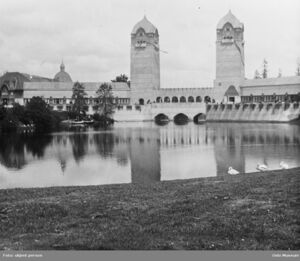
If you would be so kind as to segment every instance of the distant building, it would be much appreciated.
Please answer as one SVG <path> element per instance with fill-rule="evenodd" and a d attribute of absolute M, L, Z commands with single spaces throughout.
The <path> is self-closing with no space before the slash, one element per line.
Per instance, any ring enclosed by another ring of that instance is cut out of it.
<path fill-rule="evenodd" d="M 160 83 L 160 53 L 158 29 L 145 17 L 133 27 L 131 34 L 130 65 L 130 85 L 125 82 L 110 82 L 115 96 L 119 106 L 114 117 L 123 120 L 129 119 L 140 120 L 151 120 L 158 114 L 174 115 L 178 110 L 189 115 L 206 113 L 204 104 L 209 103 L 272 102 L 296 100 L 300 93 L 300 76 L 259 79 L 245 79 L 244 26 L 230 11 L 217 23 L 216 34 L 216 76 L 212 87 L 184 88 L 163 88 Z M 15 72 L 9 72 L 0 77 L 0 103 L 7 105 L 17 102 L 24 105 L 34 96 L 41 96 L 55 110 L 69 110 L 72 104 L 72 90 L 73 84 L 71 76 L 66 72 L 64 63 L 61 63 L 59 72 L 52 79 Z M 83 82 L 87 92 L 86 105 L 86 111 L 91 114 L 97 110 L 97 99 L 95 99 L 96 92 L 101 82 Z"/>

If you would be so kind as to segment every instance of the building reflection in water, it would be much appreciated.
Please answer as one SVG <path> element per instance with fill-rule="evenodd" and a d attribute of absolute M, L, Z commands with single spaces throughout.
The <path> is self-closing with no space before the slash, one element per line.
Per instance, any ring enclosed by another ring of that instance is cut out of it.
<path fill-rule="evenodd" d="M 254 172 L 257 163 L 266 163 L 273 169 L 279 168 L 279 162 L 284 159 L 291 167 L 300 166 L 300 144 L 299 137 L 300 125 L 278 124 L 230 123 L 209 123 L 202 125 L 189 124 L 181 126 L 177 126 L 172 123 L 162 126 L 157 126 L 153 123 L 133 124 L 117 124 L 112 130 L 77 132 L 62 132 L 51 135 L 35 136 L 11 135 L 0 138 L 0 188 L 7 186 L 13 187 L 17 181 L 18 186 L 22 186 L 22 182 L 27 182 L 25 186 L 78 185 L 120 183 L 148 183 L 163 180 L 191 178 L 220 175 L 227 175 L 228 166 L 231 166 L 241 172 Z"/>

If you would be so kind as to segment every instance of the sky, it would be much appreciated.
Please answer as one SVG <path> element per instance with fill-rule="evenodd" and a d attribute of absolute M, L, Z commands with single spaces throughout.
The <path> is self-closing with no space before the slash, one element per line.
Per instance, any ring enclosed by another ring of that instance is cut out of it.
<path fill-rule="evenodd" d="M 300 0 L 294 0 L 152 0 L 0 0 L 0 73 L 7 71 L 16 71 L 53 78 L 58 71 L 62 59 L 73 81 L 85 82 L 108 81 L 123 73 L 130 76 L 130 34 L 133 26 L 145 16 L 158 28 L 160 39 L 160 49 L 166 52 L 160 52 L 161 87 L 205 87 L 212 86 L 215 76 L 216 42 L 216 26 L 219 20 L 231 9 L 232 13 L 244 24 L 246 78 L 253 78 L 255 69 L 261 70 L 263 59 L 268 60 L 270 77 L 277 77 L 280 68 L 283 76 L 295 75 L 297 63 L 300 58 Z"/>

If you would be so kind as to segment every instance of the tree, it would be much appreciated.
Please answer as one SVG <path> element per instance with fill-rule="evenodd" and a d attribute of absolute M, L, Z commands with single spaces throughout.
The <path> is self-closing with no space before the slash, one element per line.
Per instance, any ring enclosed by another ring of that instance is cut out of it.
<path fill-rule="evenodd" d="M 124 82 L 128 83 L 129 81 L 128 80 L 128 76 L 124 75 L 126 74 L 121 74 L 120 76 L 116 76 L 115 80 L 112 80 L 112 82 Z"/>
<path fill-rule="evenodd" d="M 26 110 L 26 115 L 29 120 L 34 124 L 36 131 L 41 132 L 47 132 L 52 130 L 54 126 L 54 119 L 52 113 L 52 112 L 49 107 L 41 97 L 32 97 L 29 102 L 30 103 L 27 103 L 25 108 Z"/>
<path fill-rule="evenodd" d="M 104 84 L 101 84 L 96 92 L 97 99 L 99 99 L 99 111 L 100 116 L 104 116 L 105 119 L 109 119 L 112 114 L 113 114 L 116 104 L 114 103 L 114 99 L 112 91 L 112 86 L 106 83 L 102 83 Z"/>
<path fill-rule="evenodd" d="M 267 78 L 268 76 L 268 61 L 267 63 L 266 59 L 264 59 L 263 64 L 262 78 Z"/>
<path fill-rule="evenodd" d="M 85 109 L 84 111 L 85 102 L 85 98 L 87 94 L 86 94 L 84 85 L 78 81 L 74 83 L 72 90 L 73 91 L 72 98 L 74 101 L 73 106 L 72 104 L 71 112 L 73 113 L 73 117 L 81 117 L 81 114 L 85 115 Z"/>
<path fill-rule="evenodd" d="M 254 79 L 261 79 L 261 76 L 258 70 L 255 71 Z"/>

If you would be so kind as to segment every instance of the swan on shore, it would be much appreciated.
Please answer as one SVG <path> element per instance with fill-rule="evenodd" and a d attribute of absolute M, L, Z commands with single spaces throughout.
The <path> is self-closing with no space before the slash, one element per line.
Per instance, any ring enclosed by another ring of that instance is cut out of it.
<path fill-rule="evenodd" d="M 230 166 L 228 170 L 228 174 L 233 175 L 239 174 L 239 172 L 238 171 L 234 169 Z"/>
<path fill-rule="evenodd" d="M 288 164 L 282 161 L 281 160 L 280 164 L 279 164 L 281 169 L 288 169 L 289 168 Z"/>
<path fill-rule="evenodd" d="M 257 164 L 257 168 L 256 169 L 261 171 L 265 171 L 268 170 L 268 166 L 264 164 Z"/>

